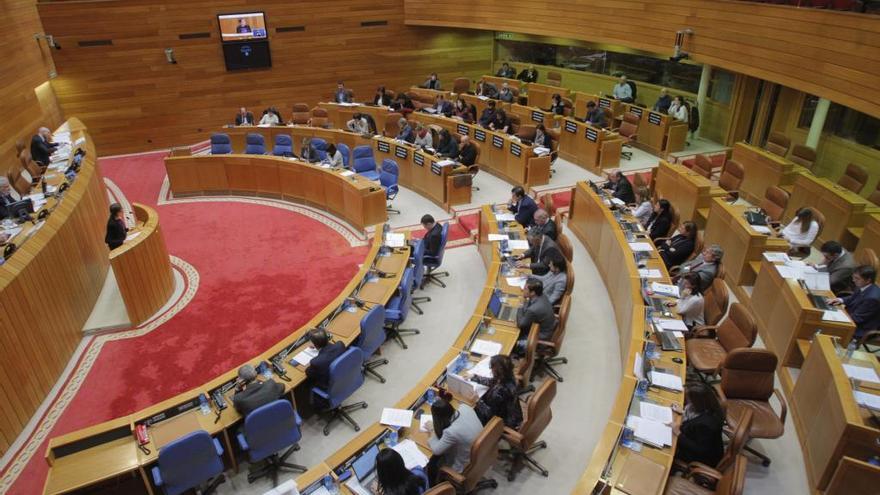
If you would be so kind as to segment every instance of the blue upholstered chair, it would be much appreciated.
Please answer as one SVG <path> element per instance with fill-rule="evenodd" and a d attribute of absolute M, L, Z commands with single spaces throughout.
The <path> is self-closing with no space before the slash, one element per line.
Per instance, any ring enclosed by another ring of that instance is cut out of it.
<path fill-rule="evenodd" d="M 381 170 L 383 172 L 387 172 L 396 176 L 399 176 L 399 168 L 397 164 L 394 160 L 390 159 L 385 159 L 382 161 Z"/>
<path fill-rule="evenodd" d="M 261 155 L 266 153 L 264 137 L 260 134 L 256 133 L 248 133 L 246 137 L 246 143 L 245 154 Z"/>
<path fill-rule="evenodd" d="M 165 495 L 179 495 L 208 481 L 208 487 L 202 493 L 207 494 L 213 492 L 219 484 L 226 480 L 223 475 L 224 465 L 221 457 L 224 451 L 222 446 L 218 440 L 214 439 L 205 430 L 199 430 L 188 434 L 160 448 L 157 466 L 153 467 L 151 471 L 154 484 L 161 489 Z"/>
<path fill-rule="evenodd" d="M 400 214 L 400 210 L 392 208 L 391 202 L 395 199 L 399 191 L 398 180 L 398 175 L 389 172 L 383 169 L 380 173 L 379 178 L 380 184 L 386 189 L 386 200 L 390 202 L 386 204 L 386 212 Z"/>
<path fill-rule="evenodd" d="M 355 347 L 351 347 L 332 362 L 330 366 L 330 378 L 328 388 L 324 390 L 314 386 L 311 391 L 313 395 L 327 403 L 326 413 L 330 414 L 323 430 L 325 436 L 329 435 L 330 427 L 335 420 L 341 419 L 349 423 L 356 431 L 360 431 L 360 427 L 348 413 L 351 411 L 368 407 L 366 402 L 359 402 L 348 405 L 342 405 L 343 401 L 352 395 L 364 382 L 363 364 L 364 360 L 363 352 Z"/>
<path fill-rule="evenodd" d="M 443 259 L 448 238 L 448 233 L 449 223 L 443 225 L 441 235 L 441 242 L 440 247 L 436 256 L 426 255 L 424 259 L 424 265 L 426 269 L 425 277 L 421 285 L 422 289 L 427 282 L 431 282 L 445 288 L 447 286 L 438 278 L 450 275 L 448 272 L 438 272 L 435 270 L 442 265 Z"/>
<path fill-rule="evenodd" d="M 399 328 L 406 318 L 410 308 L 411 302 L 414 272 L 412 267 L 408 267 L 405 271 L 397 291 L 394 296 L 385 306 L 385 328 L 388 337 L 394 340 L 406 350 L 408 347 L 402 337 L 407 334 L 420 334 L 419 330 L 415 329 L 407 329 Z"/>
<path fill-rule="evenodd" d="M 375 368 L 388 363 L 388 359 L 373 356 L 386 340 L 386 334 L 384 329 L 385 313 L 384 307 L 380 305 L 374 305 L 362 319 L 360 323 L 360 333 L 358 338 L 352 345 L 362 351 L 364 358 L 363 369 L 364 373 L 372 375 L 382 383 L 386 382 L 384 377 L 374 370 Z"/>
<path fill-rule="evenodd" d="M 378 180 L 380 176 L 377 167 L 373 154 L 372 147 L 365 145 L 364 145 L 354 147 L 353 154 L 354 162 L 353 167 L 354 171 L 359 174 L 370 180 Z"/>
<path fill-rule="evenodd" d="M 242 431 L 238 433 L 236 438 L 243 452 L 247 452 L 250 464 L 266 460 L 265 464 L 247 473 L 249 484 L 262 476 L 272 476 L 273 486 L 277 485 L 278 471 L 282 469 L 303 473 L 308 469 L 304 466 L 284 462 L 293 452 L 299 450 L 298 443 L 302 436 L 300 428 L 302 420 L 289 401 L 280 399 L 253 410 L 245 419 Z M 279 455 L 278 450 L 287 449 L 283 454 Z"/>
<path fill-rule="evenodd" d="M 413 249 L 410 260 L 414 274 L 412 291 L 414 292 L 421 288 L 424 277 L 424 257 L 426 244 L 421 240 L 417 240 Z M 411 302 L 411 306 L 419 315 L 423 315 L 423 311 L 418 304 L 431 301 L 431 297 L 412 297 Z"/>
<path fill-rule="evenodd" d="M 275 138 L 275 143 L 273 149 L 273 155 L 278 156 L 284 156 L 286 157 L 293 156 L 293 145 L 292 140 L 290 136 L 285 134 L 278 134 Z"/>
<path fill-rule="evenodd" d="M 336 147 L 338 151 L 342 154 L 343 160 L 343 164 L 344 168 L 350 168 L 351 156 L 351 150 L 346 144 L 342 143 L 337 143 Z"/>
<path fill-rule="evenodd" d="M 327 143 L 324 139 L 318 138 L 311 138 L 311 148 L 317 152 L 317 161 L 320 162 L 327 159 Z"/>
<path fill-rule="evenodd" d="M 211 154 L 214 155 L 228 154 L 232 153 L 232 148 L 230 139 L 228 135 L 223 133 L 216 133 L 211 135 L 210 141 L 211 149 Z"/>

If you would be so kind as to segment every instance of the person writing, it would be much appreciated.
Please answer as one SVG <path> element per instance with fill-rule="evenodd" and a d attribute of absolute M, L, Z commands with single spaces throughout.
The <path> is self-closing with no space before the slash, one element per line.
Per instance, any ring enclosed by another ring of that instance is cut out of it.
<path fill-rule="evenodd" d="M 790 254 L 808 256 L 810 252 L 810 247 L 818 235 L 819 229 L 819 224 L 814 218 L 812 208 L 805 207 L 798 210 L 790 223 L 779 233 L 779 237 L 781 237 L 788 241 L 790 245 Z"/>
<path fill-rule="evenodd" d="M 436 151 L 439 156 L 448 157 L 453 157 L 457 156 L 459 151 L 458 144 L 447 129 L 442 129 L 439 134 L 439 143 Z"/>
<path fill-rule="evenodd" d="M 517 79 L 526 83 L 533 83 L 537 82 L 538 78 L 538 74 L 534 66 L 530 64 L 527 69 L 522 70 L 517 77 Z"/>
<path fill-rule="evenodd" d="M 496 77 L 507 78 L 514 78 L 516 74 L 515 69 L 509 66 L 509 64 L 505 62 L 501 67 L 496 74 Z"/>
<path fill-rule="evenodd" d="M 584 122 L 596 127 L 603 128 L 607 127 L 607 121 L 605 111 L 604 109 L 598 107 L 595 101 L 590 101 L 586 103 L 587 113 L 584 119 Z"/>
<path fill-rule="evenodd" d="M 836 241 L 827 241 L 821 246 L 820 250 L 824 260 L 824 265 L 809 264 L 820 272 L 829 273 L 829 282 L 831 291 L 837 294 L 844 291 L 851 292 L 854 288 L 852 282 L 852 274 L 856 266 L 853 256 L 847 251 Z M 0 194 L 2 194 L 2 188 L 0 188 Z"/>
<path fill-rule="evenodd" d="M 336 90 L 334 94 L 334 102 L 339 103 L 351 103 L 352 99 L 351 93 L 345 87 L 343 81 L 338 81 Z"/>
<path fill-rule="evenodd" d="M 431 406 L 432 419 L 425 426 L 430 431 L 428 442 L 432 455 L 427 466 L 428 477 L 432 485 L 436 480 L 440 467 L 447 467 L 458 473 L 462 473 L 465 467 L 469 464 L 471 447 L 483 429 L 483 425 L 472 407 L 464 403 L 460 404 L 458 410 L 453 407 L 449 399 L 440 397 Z"/>
<path fill-rule="evenodd" d="M 434 114 L 441 115 L 447 117 L 451 116 L 453 112 L 453 107 L 451 103 L 444 98 L 442 94 L 438 94 L 436 98 L 436 103 L 434 109 Z"/>
<path fill-rule="evenodd" d="M 565 106 L 561 96 L 557 92 L 551 96 L 551 105 L 547 111 L 552 113 L 556 115 L 564 115 Z"/>
<path fill-rule="evenodd" d="M 126 238 L 128 230 L 124 218 L 124 214 L 122 206 L 118 203 L 114 203 L 109 206 L 110 215 L 107 224 L 105 239 L 107 245 L 112 250 L 122 245 Z"/>
<path fill-rule="evenodd" d="M 397 139 L 409 143 L 413 143 L 415 140 L 415 134 L 411 126 L 408 121 L 404 118 L 400 118 L 398 123 L 400 130 L 396 138 Z"/>
<path fill-rule="evenodd" d="M 671 97 L 670 97 L 666 88 L 662 88 L 658 97 L 652 109 L 657 112 L 667 113 L 671 105 L 672 101 Z"/>
<path fill-rule="evenodd" d="M 536 125 L 535 132 L 535 136 L 533 144 L 552 150 L 552 139 L 546 131 L 546 129 L 543 123 L 541 123 Z"/>
<path fill-rule="evenodd" d="M 243 126 L 254 125 L 254 118 L 252 113 L 248 111 L 245 107 L 241 107 L 238 114 L 236 115 L 235 122 L 235 126 Z"/>
<path fill-rule="evenodd" d="M 653 212 L 648 221 L 647 230 L 652 241 L 658 238 L 667 236 L 672 225 L 673 218 L 671 208 L 671 203 L 665 199 L 660 199 L 654 206 Z"/>
<path fill-rule="evenodd" d="M 561 253 L 551 251 L 544 256 L 543 263 L 549 267 L 549 271 L 542 275 L 533 275 L 533 277 L 541 281 L 544 288 L 544 292 L 552 305 L 557 306 L 561 301 L 566 289 L 567 283 L 567 261 Z"/>
<path fill-rule="evenodd" d="M 532 324 L 537 323 L 539 327 L 539 340 L 550 340 L 556 325 L 556 318 L 549 300 L 543 292 L 543 285 L 541 281 L 530 277 L 523 288 L 523 305 L 517 309 L 516 318 L 516 324 L 520 331 L 518 339 L 517 348 L 520 352 L 524 350 Z"/>
<path fill-rule="evenodd" d="M 679 265 L 684 262 L 690 257 L 696 247 L 697 227 L 695 223 L 690 221 L 686 221 L 681 224 L 672 237 L 661 243 L 656 247 L 667 269 Z"/>
<path fill-rule="evenodd" d="M 336 147 L 333 143 L 328 143 L 326 151 L 326 156 L 325 163 L 329 164 L 333 168 L 344 168 L 344 160 L 342 154 Z"/>
<path fill-rule="evenodd" d="M 271 107 L 264 112 L 260 121 L 258 125 L 265 126 L 275 126 L 279 125 L 281 121 L 277 112 L 274 108 L 275 107 Z"/>
<path fill-rule="evenodd" d="M 472 123 L 475 117 L 470 106 L 462 98 L 458 98 L 455 103 L 453 112 L 455 117 L 459 118 L 467 123 Z"/>
<path fill-rule="evenodd" d="M 252 411 L 262 406 L 280 399 L 284 393 L 284 386 L 270 378 L 263 381 L 258 380 L 258 375 L 254 367 L 250 363 L 239 368 L 235 394 L 232 399 L 233 405 L 237 412 L 243 416 L 247 416 Z"/>
<path fill-rule="evenodd" d="M 428 79 L 424 82 L 423 87 L 427 89 L 436 90 L 441 90 L 441 84 L 436 73 L 431 73 Z"/>
<path fill-rule="evenodd" d="M 346 128 L 350 131 L 361 135 L 365 135 L 370 134 L 369 129 L 369 123 L 363 114 L 357 113 L 346 123 Z"/>
<path fill-rule="evenodd" d="M 698 462 L 714 468 L 722 458 L 724 450 L 722 435 L 723 427 L 725 420 L 725 414 L 716 396 L 709 386 L 700 382 L 689 382 L 686 387 L 685 394 L 685 406 L 683 411 L 674 402 L 672 408 L 675 413 L 681 415 L 681 423 L 673 425 L 672 429 L 678 440 L 675 458 L 685 463 Z"/>
<path fill-rule="evenodd" d="M 410 97 L 405 93 L 400 93 L 392 104 L 391 107 L 394 111 L 407 115 L 415 110 L 415 106 Z"/>
<path fill-rule="evenodd" d="M 853 338 L 859 340 L 867 331 L 880 329 L 880 288 L 876 284 L 876 272 L 874 268 L 868 265 L 863 265 L 856 268 L 851 276 L 855 289 L 852 295 L 846 297 L 829 299 L 829 303 L 833 305 L 843 305 L 856 325 L 856 329 Z"/>
<path fill-rule="evenodd" d="M 345 344 L 341 342 L 336 342 L 330 343 L 331 339 L 330 333 L 322 329 L 314 329 L 309 332 L 309 338 L 312 344 L 319 353 L 309 363 L 306 369 L 306 376 L 310 379 L 313 386 L 325 391 L 329 387 L 330 373 L 330 367 L 333 361 L 345 352 Z M 320 401 L 320 398 L 312 394 L 313 400 Z M 323 404 L 314 404 L 320 408 L 326 406 Z"/>
<path fill-rule="evenodd" d="M 416 128 L 415 135 L 414 145 L 422 149 L 429 148 L 433 148 L 432 135 L 428 128 L 420 123 L 418 123 Z"/>
<path fill-rule="evenodd" d="M 377 495 L 420 495 L 426 490 L 425 480 L 416 473 L 424 471 L 418 466 L 411 470 L 407 469 L 402 456 L 392 448 L 381 449 L 376 457 L 376 486 L 373 492 Z"/>
<path fill-rule="evenodd" d="M 431 214 L 426 214 L 421 217 L 420 223 L 426 232 L 423 238 L 422 242 L 425 242 L 425 255 L 435 257 L 439 254 L 439 250 L 442 242 L 442 226 L 438 223 L 436 223 L 434 218 Z"/>
<path fill-rule="evenodd" d="M 518 388 L 515 380 L 512 361 L 510 357 L 501 353 L 490 358 L 491 378 L 473 375 L 471 380 L 485 386 L 489 387 L 473 408 L 484 427 L 494 416 L 501 418 L 505 426 L 514 430 L 518 429 L 523 420 L 523 415 L 517 392 Z"/>
<path fill-rule="evenodd" d="M 680 297 L 677 302 L 666 302 L 667 307 L 674 307 L 677 314 L 681 316 L 686 326 L 690 329 L 701 326 L 705 324 L 704 313 L 704 299 L 700 285 L 699 275 L 692 272 L 685 274 L 682 278 L 682 282 L 680 290 Z"/>
<path fill-rule="evenodd" d="M 508 204 L 509 211 L 515 214 L 515 219 L 524 227 L 528 228 L 534 223 L 534 215 L 538 208 L 534 200 L 529 196 L 525 194 L 525 189 L 521 186 L 516 186 L 511 191 L 511 198 Z"/>
<path fill-rule="evenodd" d="M 688 116 L 689 112 L 686 104 L 683 100 L 681 96 L 675 96 L 672 101 L 668 109 L 668 114 L 677 120 L 684 122 L 688 122 Z"/>
<path fill-rule="evenodd" d="M 489 129 L 505 133 L 510 133 L 510 122 L 507 116 L 505 111 L 502 109 L 496 112 L 493 120 L 489 124 Z"/>
<path fill-rule="evenodd" d="M 454 159 L 463 165 L 468 166 L 474 165 L 477 158 L 477 149 L 475 144 L 471 142 L 469 136 L 461 136 L 460 149 Z"/>
<path fill-rule="evenodd" d="M 632 103 L 634 100 L 631 86 L 630 86 L 626 75 L 621 75 L 617 84 L 613 88 L 613 98 L 625 103 Z"/>
<path fill-rule="evenodd" d="M 608 173 L 608 180 L 603 186 L 604 189 L 611 189 L 613 197 L 627 204 L 631 204 L 635 202 L 635 198 L 631 184 L 629 181 L 620 170 L 613 170 Z"/>

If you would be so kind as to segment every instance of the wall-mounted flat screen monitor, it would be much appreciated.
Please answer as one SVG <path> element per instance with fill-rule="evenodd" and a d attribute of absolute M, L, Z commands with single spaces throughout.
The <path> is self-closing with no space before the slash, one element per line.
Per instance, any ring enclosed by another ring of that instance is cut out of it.
<path fill-rule="evenodd" d="M 223 14 L 217 16 L 221 33 L 221 38 L 223 42 L 231 42 L 255 40 L 263 40 L 267 38 L 267 30 L 265 20 L 264 12 L 251 12 L 249 13 Z"/>

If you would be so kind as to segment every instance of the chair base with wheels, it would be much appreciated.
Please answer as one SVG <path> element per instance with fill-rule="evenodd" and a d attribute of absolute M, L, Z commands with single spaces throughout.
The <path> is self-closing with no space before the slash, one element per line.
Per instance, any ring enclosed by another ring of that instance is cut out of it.
<path fill-rule="evenodd" d="M 432 301 L 430 297 L 413 297 L 411 300 L 411 306 L 419 315 L 423 315 L 424 312 L 419 305 L 423 303 Z"/>
<path fill-rule="evenodd" d="M 395 209 L 390 206 L 392 205 L 387 205 L 386 208 L 386 212 L 391 213 L 399 214 L 401 213 L 400 210 Z"/>
<path fill-rule="evenodd" d="M 513 449 L 503 449 L 499 450 L 500 454 L 511 456 L 511 464 L 507 474 L 507 480 L 510 482 L 514 481 L 516 474 L 524 463 L 526 463 L 536 470 L 544 477 L 549 477 L 549 471 L 546 469 L 531 456 L 539 450 L 547 448 L 546 441 L 539 441 L 534 444 L 525 452 Z"/>
<path fill-rule="evenodd" d="M 347 405 L 342 405 L 327 412 L 329 416 L 323 430 L 323 435 L 328 436 L 330 432 L 330 428 L 333 423 L 338 420 L 342 420 L 352 426 L 355 431 L 360 431 L 360 425 L 350 416 L 349 412 L 367 408 L 368 404 L 363 401 Z"/>
<path fill-rule="evenodd" d="M 621 158 L 628 160 L 632 159 L 633 152 L 631 151 L 626 151 L 622 150 L 621 153 Z M 623 144 L 621 148 L 631 148 L 631 146 L 627 144 Z"/>
<path fill-rule="evenodd" d="M 446 284 L 441 281 L 440 278 L 449 276 L 449 273 L 445 271 L 439 272 L 433 270 L 432 268 L 428 267 L 425 274 L 422 284 L 421 289 L 423 289 L 428 282 L 433 283 L 441 287 L 446 288 Z"/>
<path fill-rule="evenodd" d="M 556 357 L 538 358 L 536 365 L 536 374 L 542 372 L 546 373 L 558 382 L 563 382 L 564 380 L 560 373 L 553 367 L 563 364 L 567 364 L 568 362 L 567 358 L 562 356 L 554 356 Z"/>
<path fill-rule="evenodd" d="M 408 349 L 408 347 L 403 339 L 403 335 L 417 335 L 421 332 L 417 329 L 412 329 L 400 328 L 398 324 L 393 324 L 385 327 L 386 333 L 388 339 L 392 339 L 400 345 L 404 349 Z"/>
<path fill-rule="evenodd" d="M 382 383 L 386 382 L 385 378 L 374 369 L 378 367 L 389 363 L 388 359 L 382 358 L 376 358 L 371 360 L 364 363 L 363 368 L 364 373 L 372 376 L 377 379 Z"/>
<path fill-rule="evenodd" d="M 299 445 L 294 445 L 281 455 L 275 454 L 263 460 L 263 465 L 248 472 L 248 482 L 252 483 L 256 480 L 265 476 L 271 476 L 273 485 L 278 486 L 278 472 L 282 470 L 303 473 L 309 469 L 305 466 L 284 462 L 294 452 L 300 449 Z"/>

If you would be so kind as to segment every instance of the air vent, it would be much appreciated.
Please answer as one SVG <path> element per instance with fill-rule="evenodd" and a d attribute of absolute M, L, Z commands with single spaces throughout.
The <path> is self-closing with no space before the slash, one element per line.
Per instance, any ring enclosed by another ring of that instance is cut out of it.
<path fill-rule="evenodd" d="M 210 32 L 199 32 L 197 33 L 188 33 L 180 34 L 179 37 L 180 40 L 184 40 L 204 38 L 210 38 Z"/>
<path fill-rule="evenodd" d="M 276 28 L 276 32 L 278 33 L 293 32 L 300 32 L 305 31 L 305 26 L 286 26 L 284 27 L 280 27 Z"/>
<path fill-rule="evenodd" d="M 111 39 L 107 39 L 105 40 L 91 40 L 79 41 L 78 44 L 81 47 L 108 46 L 110 46 L 113 44 Z"/>
<path fill-rule="evenodd" d="M 369 21 L 361 22 L 361 27 L 381 26 L 385 26 L 389 23 L 388 22 L 387 20 L 383 20 L 379 21 Z"/>

